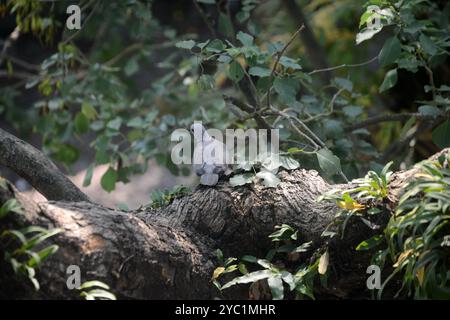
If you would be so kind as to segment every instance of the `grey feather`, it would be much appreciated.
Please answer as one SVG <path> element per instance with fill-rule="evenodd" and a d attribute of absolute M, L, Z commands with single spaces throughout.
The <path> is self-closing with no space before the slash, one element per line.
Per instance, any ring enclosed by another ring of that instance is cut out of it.
<path fill-rule="evenodd" d="M 219 179 L 219 175 L 217 174 L 202 174 L 200 178 L 200 183 L 203 185 L 212 186 L 216 185 Z"/>

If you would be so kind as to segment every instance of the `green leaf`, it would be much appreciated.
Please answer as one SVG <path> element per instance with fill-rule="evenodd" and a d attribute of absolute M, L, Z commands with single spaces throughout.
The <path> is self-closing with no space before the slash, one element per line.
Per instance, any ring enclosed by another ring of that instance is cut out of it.
<path fill-rule="evenodd" d="M 223 286 L 222 285 L 222 289 L 225 289 L 235 285 L 238 284 L 252 283 L 261 280 L 266 279 L 272 276 L 273 275 L 272 271 L 268 270 L 261 270 L 249 273 L 248 273 L 242 276 L 235 278 L 227 283 Z"/>
<path fill-rule="evenodd" d="M 258 178 L 263 179 L 263 185 L 270 188 L 276 188 L 281 181 L 276 175 L 269 171 L 261 171 L 256 174 L 256 175 Z"/>
<path fill-rule="evenodd" d="M 284 289 L 282 279 L 278 276 L 274 276 L 276 277 L 269 277 L 268 280 L 268 284 L 271 291 L 273 301 L 274 300 L 282 300 L 284 297 Z"/>
<path fill-rule="evenodd" d="M 92 120 L 96 118 L 98 114 L 97 113 L 97 112 L 93 106 L 86 102 L 85 102 L 82 104 L 81 111 L 85 116 L 87 118 L 90 120 Z"/>
<path fill-rule="evenodd" d="M 39 258 L 38 259 L 34 258 L 32 258 L 27 262 L 28 266 L 32 268 L 36 267 L 39 263 L 43 261 L 48 257 L 51 255 L 52 255 L 60 248 L 56 245 L 52 245 L 50 246 L 45 248 L 39 251 L 37 254 Z"/>
<path fill-rule="evenodd" d="M 327 148 L 323 148 L 317 152 L 317 157 L 319 164 L 321 168 L 327 175 L 331 176 L 337 173 L 341 172 L 341 166 L 340 159 L 336 156 L 328 149 Z"/>
<path fill-rule="evenodd" d="M 447 120 L 434 129 L 432 133 L 432 139 L 435 144 L 442 149 L 450 146 L 450 121 Z"/>
<path fill-rule="evenodd" d="M 222 52 L 225 48 L 225 46 L 222 41 L 218 39 L 213 39 L 215 40 L 210 41 L 205 48 L 206 51 L 216 53 Z"/>
<path fill-rule="evenodd" d="M 256 66 L 257 67 L 251 67 L 248 72 L 249 72 L 250 75 L 261 77 L 267 77 L 271 75 L 271 71 L 270 69 Z"/>
<path fill-rule="evenodd" d="M 104 190 L 108 192 L 110 192 L 114 190 L 115 188 L 115 186 L 118 176 L 117 172 L 112 168 L 110 166 L 108 169 L 103 175 L 101 179 L 101 185 Z"/>
<path fill-rule="evenodd" d="M 235 60 L 231 63 L 230 62 L 228 74 L 230 79 L 235 82 L 236 82 L 240 81 L 243 77 L 244 76 L 244 72 L 240 63 Z"/>
<path fill-rule="evenodd" d="M 0 219 L 4 217 L 10 212 L 14 212 L 20 214 L 24 213 L 23 212 L 23 210 L 19 203 L 18 203 L 16 199 L 13 198 L 8 200 L 0 207 Z"/>
<path fill-rule="evenodd" d="M 349 79 L 337 77 L 333 79 L 335 80 L 334 81 L 338 87 L 342 88 L 350 92 L 351 92 L 353 88 L 353 84 Z"/>
<path fill-rule="evenodd" d="M 108 122 L 107 127 L 114 130 L 119 130 L 122 124 L 122 118 L 118 117 Z"/>
<path fill-rule="evenodd" d="M 290 68 L 294 70 L 300 70 L 302 69 L 301 65 L 298 64 L 296 59 L 294 59 L 284 56 L 282 56 L 279 61 L 280 64 L 287 68 Z"/>
<path fill-rule="evenodd" d="M 78 113 L 74 120 L 75 129 L 77 133 L 81 134 L 86 133 L 89 129 L 89 121 L 87 117 L 82 113 Z"/>
<path fill-rule="evenodd" d="M 93 289 L 95 290 L 91 290 L 88 292 L 84 292 L 84 291 L 80 293 L 80 296 L 85 296 L 86 298 L 86 300 L 95 300 L 96 298 L 100 298 L 106 300 L 116 300 L 116 299 L 115 295 L 107 291 L 99 289 Z"/>
<path fill-rule="evenodd" d="M 250 255 L 245 255 L 240 259 L 243 261 L 249 262 L 251 263 L 255 263 L 259 260 L 255 257 Z"/>
<path fill-rule="evenodd" d="M 123 69 L 126 76 L 130 76 L 136 73 L 139 69 L 139 65 L 136 58 L 131 58 L 133 59 L 128 60 Z"/>
<path fill-rule="evenodd" d="M 100 281 L 94 280 L 90 281 L 87 281 L 80 285 L 81 286 L 77 289 L 83 290 L 84 289 L 95 287 L 104 288 L 102 289 L 108 290 L 110 289 L 108 285 Z"/>
<path fill-rule="evenodd" d="M 356 106 L 350 105 L 352 106 L 346 106 L 342 109 L 345 115 L 351 118 L 355 118 L 362 114 L 363 110 L 364 109 L 360 106 Z"/>
<path fill-rule="evenodd" d="M 428 55 L 432 56 L 436 54 L 438 49 L 438 48 L 434 42 L 427 36 L 423 34 L 421 34 L 419 38 L 419 41 L 422 48 Z"/>
<path fill-rule="evenodd" d="M 87 168 L 86 173 L 85 177 L 84 175 L 83 183 L 83 187 L 86 187 L 90 185 L 91 184 L 92 176 L 94 172 L 94 165 L 92 164 Z"/>
<path fill-rule="evenodd" d="M 250 35 L 241 31 L 239 31 L 236 36 L 237 40 L 238 40 L 245 46 L 252 46 L 253 44 L 253 40 L 254 40 L 253 36 Z"/>
<path fill-rule="evenodd" d="M 361 242 L 356 248 L 357 251 L 364 251 L 369 250 L 374 247 L 376 246 L 383 241 L 383 236 L 381 235 L 376 235 L 374 236 Z"/>
<path fill-rule="evenodd" d="M 290 157 L 284 156 L 279 156 L 280 160 L 281 166 L 288 170 L 293 170 L 299 168 L 300 166 L 299 162 L 294 159 Z"/>
<path fill-rule="evenodd" d="M 273 84 L 275 90 L 280 96 L 280 98 L 284 101 L 282 102 L 288 103 L 292 102 L 296 100 L 296 95 L 300 87 L 300 83 L 297 79 L 289 78 L 276 78 Z"/>
<path fill-rule="evenodd" d="M 370 39 L 376 34 L 382 30 L 382 27 L 378 27 L 380 28 L 365 28 L 360 32 L 356 35 L 356 43 L 357 45 L 369 39 Z"/>
<path fill-rule="evenodd" d="M 389 38 L 385 43 L 379 54 L 378 59 L 381 66 L 385 66 L 395 62 L 399 57 L 401 52 L 401 44 L 397 37 L 393 36 L 394 37 Z"/>
<path fill-rule="evenodd" d="M 232 187 L 244 185 L 252 182 L 254 177 L 254 174 L 250 173 L 246 173 L 242 174 L 237 174 L 230 178 L 229 182 Z"/>
<path fill-rule="evenodd" d="M 384 80 L 379 89 L 380 94 L 381 93 L 393 87 L 397 82 L 397 69 L 392 69 L 386 73 Z"/>
<path fill-rule="evenodd" d="M 418 107 L 418 109 L 419 113 L 425 115 L 433 116 L 436 117 L 440 115 L 441 113 L 440 109 L 435 106 L 425 105 Z"/>
<path fill-rule="evenodd" d="M 176 43 L 175 46 L 178 48 L 190 50 L 191 49 L 196 45 L 195 41 L 191 40 L 184 40 Z"/>

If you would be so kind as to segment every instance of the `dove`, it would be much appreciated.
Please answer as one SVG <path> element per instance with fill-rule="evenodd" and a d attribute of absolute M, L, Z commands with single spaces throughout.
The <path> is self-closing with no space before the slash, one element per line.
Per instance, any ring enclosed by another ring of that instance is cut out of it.
<path fill-rule="evenodd" d="M 208 133 L 201 123 L 195 122 L 190 129 L 195 139 L 193 168 L 195 172 L 200 178 L 200 183 L 204 185 L 211 186 L 217 185 L 220 175 L 228 173 L 228 153 L 226 147 L 226 145 L 212 137 Z"/>

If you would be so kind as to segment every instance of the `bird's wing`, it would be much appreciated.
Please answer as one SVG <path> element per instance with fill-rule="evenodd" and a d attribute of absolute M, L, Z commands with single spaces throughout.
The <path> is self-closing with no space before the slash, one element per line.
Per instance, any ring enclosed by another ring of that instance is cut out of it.
<path fill-rule="evenodd" d="M 203 174 L 200 179 L 200 183 L 203 185 L 212 186 L 216 185 L 219 179 L 219 175 L 217 174 L 211 173 L 207 174 Z"/>

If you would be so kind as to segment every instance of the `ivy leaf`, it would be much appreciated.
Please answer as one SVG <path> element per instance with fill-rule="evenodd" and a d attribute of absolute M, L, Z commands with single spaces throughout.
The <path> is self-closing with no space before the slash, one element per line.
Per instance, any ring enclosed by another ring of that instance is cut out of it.
<path fill-rule="evenodd" d="M 276 78 L 273 85 L 275 90 L 280 96 L 280 97 L 285 103 L 289 103 L 290 102 L 295 101 L 295 97 L 300 87 L 300 83 L 298 80 L 290 78 Z"/>
<path fill-rule="evenodd" d="M 229 67 L 229 71 L 228 74 L 231 80 L 235 82 L 236 82 L 240 81 L 243 77 L 244 76 L 244 72 L 240 63 L 234 60 L 234 61 L 230 63 Z"/>
<path fill-rule="evenodd" d="M 108 169 L 103 175 L 101 179 L 101 185 L 104 190 L 108 192 L 110 192 L 114 190 L 115 188 L 115 186 L 118 176 L 117 172 L 112 168 L 110 166 Z"/>
<path fill-rule="evenodd" d="M 384 80 L 379 89 L 380 94 L 381 93 L 393 87 L 397 82 L 397 77 L 398 79 L 397 73 L 397 69 L 392 69 L 386 73 Z"/>
<path fill-rule="evenodd" d="M 342 109 L 345 115 L 351 118 L 355 118 L 362 114 L 363 110 L 361 106 L 346 106 Z"/>
<path fill-rule="evenodd" d="M 329 149 L 325 148 L 323 148 L 317 152 L 317 157 L 319 164 L 321 168 L 327 175 L 331 176 L 341 171 L 341 166 L 340 159 L 332 153 Z"/>
<path fill-rule="evenodd" d="M 302 69 L 301 65 L 298 64 L 296 59 L 294 59 L 284 56 L 282 56 L 279 61 L 280 64 L 287 68 L 290 68 L 294 70 L 300 70 Z"/>
<path fill-rule="evenodd" d="M 242 174 L 239 174 L 232 177 L 231 177 L 229 181 L 230 185 L 234 187 L 237 186 L 245 185 L 246 184 L 251 183 L 254 177 L 254 174 L 250 173 L 246 173 Z"/>
<path fill-rule="evenodd" d="M 334 81 L 338 87 L 342 88 L 350 92 L 351 92 L 353 88 L 353 84 L 349 79 L 337 77 L 333 79 L 335 80 Z"/>
<path fill-rule="evenodd" d="M 276 175 L 269 171 L 261 171 L 256 174 L 256 176 L 259 178 L 263 180 L 263 185 L 267 187 L 274 188 L 278 187 L 277 186 L 281 181 Z"/>
<path fill-rule="evenodd" d="M 379 54 L 378 59 L 381 66 L 385 66 L 390 64 L 394 62 L 399 58 L 401 51 L 401 44 L 397 37 L 393 36 L 393 37 L 389 38 L 385 43 Z"/>
<path fill-rule="evenodd" d="M 245 46 L 252 46 L 253 44 L 253 40 L 254 40 L 253 36 L 250 35 L 241 31 L 239 31 L 236 36 L 237 40 L 238 40 Z"/>
<path fill-rule="evenodd" d="M 267 77 L 271 75 L 271 71 L 270 69 L 256 66 L 257 67 L 251 67 L 249 70 L 249 74 L 254 76 L 263 77 Z"/>

